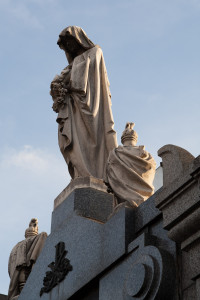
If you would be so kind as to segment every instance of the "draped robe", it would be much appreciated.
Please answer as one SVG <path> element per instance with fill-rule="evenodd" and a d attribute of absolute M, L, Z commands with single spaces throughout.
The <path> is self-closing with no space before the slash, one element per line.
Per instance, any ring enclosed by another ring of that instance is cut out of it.
<path fill-rule="evenodd" d="M 153 181 L 155 174 L 156 163 L 151 154 L 144 150 L 144 146 L 119 146 L 119 147 L 111 151 L 108 159 L 107 166 L 107 180 L 113 190 L 115 195 L 124 201 L 128 201 L 131 206 L 136 207 L 152 195 L 154 191 Z"/>
<path fill-rule="evenodd" d="M 60 76 L 61 80 L 69 86 L 69 90 L 65 97 L 64 104 L 60 109 L 58 114 L 57 121 L 59 124 L 58 133 L 58 137 L 60 149 L 68 165 L 69 172 L 72 178 L 91 176 L 104 179 L 106 171 L 106 164 L 109 152 L 117 146 L 116 133 L 113 128 L 114 123 L 111 108 L 111 99 L 107 74 L 102 51 L 99 46 L 95 46 L 86 51 L 82 54 L 76 57 L 71 65 L 64 69 Z"/>

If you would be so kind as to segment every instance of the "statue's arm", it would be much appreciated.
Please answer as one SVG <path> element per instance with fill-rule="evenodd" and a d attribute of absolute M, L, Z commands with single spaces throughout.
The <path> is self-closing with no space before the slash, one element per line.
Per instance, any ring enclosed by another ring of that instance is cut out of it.
<path fill-rule="evenodd" d="M 88 55 L 85 59 L 81 61 L 77 60 L 74 61 L 71 73 L 69 88 L 72 92 L 76 92 L 86 95 L 87 89 L 88 78 L 90 62 L 90 56 Z"/>

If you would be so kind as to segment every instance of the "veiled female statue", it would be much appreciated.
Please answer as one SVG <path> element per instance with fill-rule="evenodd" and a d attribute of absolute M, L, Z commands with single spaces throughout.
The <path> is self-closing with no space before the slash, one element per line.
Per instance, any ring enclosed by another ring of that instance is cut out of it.
<path fill-rule="evenodd" d="M 58 125 L 58 137 L 60 149 L 68 166 L 69 172 L 72 178 L 91 176 L 103 179 L 106 171 L 106 162 L 110 151 L 117 147 L 116 134 L 113 128 L 114 123 L 111 108 L 111 98 L 108 78 L 102 51 L 100 47 L 94 44 L 80 27 L 74 26 L 69 26 L 61 32 L 57 43 L 60 48 L 64 50 L 69 64 L 60 74 L 55 77 L 51 84 L 51 94 L 54 102 L 53 107 L 54 111 L 58 113 L 57 119 Z"/>

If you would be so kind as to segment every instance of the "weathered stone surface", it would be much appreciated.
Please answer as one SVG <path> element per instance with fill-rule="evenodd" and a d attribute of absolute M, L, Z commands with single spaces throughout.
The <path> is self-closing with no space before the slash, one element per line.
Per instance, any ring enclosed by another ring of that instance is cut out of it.
<path fill-rule="evenodd" d="M 58 195 L 54 201 L 54 209 L 64 201 L 75 189 L 84 188 L 93 188 L 93 189 L 105 192 L 107 192 L 107 188 L 103 180 L 97 178 L 91 177 L 80 177 L 71 181 L 65 189 Z"/>
<path fill-rule="evenodd" d="M 199 170 L 197 167 L 197 163 L 199 160 L 198 158 L 193 160 L 192 164 L 187 168 L 188 172 L 185 171 L 182 175 L 168 186 L 164 186 L 157 192 L 157 196 L 155 200 L 156 207 L 160 209 L 163 213 L 164 219 L 164 228 L 169 229 L 173 227 L 171 232 L 172 236 L 177 235 L 177 242 L 180 242 L 185 239 L 190 236 L 193 225 L 196 229 L 195 221 L 196 223 L 199 217 L 199 209 L 200 205 L 199 200 L 199 185 L 197 177 L 199 176 Z M 196 168 L 193 172 L 194 164 Z M 176 168 L 175 164 L 173 168 Z M 183 225 L 187 223 L 187 226 Z M 191 225 L 191 230 L 189 229 Z"/>
<path fill-rule="evenodd" d="M 175 146 L 167 145 L 159 150 L 159 155 L 161 155 L 163 160 L 164 182 L 163 188 L 158 191 L 158 195 L 155 199 L 156 206 L 163 212 L 163 222 L 164 228 L 168 230 L 168 236 L 179 245 L 179 260 L 180 262 L 179 269 L 181 281 L 180 285 L 181 295 L 182 299 L 200 299 L 200 292 L 198 279 L 200 275 L 200 269 L 199 265 L 200 257 L 200 230 L 199 226 L 200 214 L 200 155 L 196 159 L 186 151 Z"/>
<path fill-rule="evenodd" d="M 158 150 L 158 155 L 162 158 L 163 170 L 163 185 L 166 186 L 168 185 L 176 179 L 183 175 L 183 173 L 187 172 L 188 169 L 191 163 L 194 159 L 194 156 L 183 148 L 173 145 L 168 144 L 164 146 Z"/>
<path fill-rule="evenodd" d="M 108 218 L 112 212 L 114 207 L 114 200 L 113 195 L 106 192 L 100 191 L 93 188 L 77 188 L 68 196 L 67 200 L 64 201 L 58 206 L 54 210 L 52 214 L 52 218 L 51 229 L 52 232 L 70 217 L 74 210 L 77 215 L 98 221 L 104 223 L 108 220 Z"/>

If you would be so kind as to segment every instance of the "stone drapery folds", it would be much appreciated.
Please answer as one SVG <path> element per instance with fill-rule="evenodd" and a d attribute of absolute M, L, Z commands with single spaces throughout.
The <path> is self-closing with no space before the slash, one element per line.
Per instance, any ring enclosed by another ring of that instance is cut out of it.
<path fill-rule="evenodd" d="M 153 181 L 155 174 L 156 163 L 151 154 L 146 151 L 144 146 L 136 146 L 138 134 L 133 130 L 134 123 L 127 123 L 125 130 L 122 135 L 121 141 L 122 139 L 123 146 L 118 146 L 120 147 L 114 149 L 110 152 L 107 164 L 107 181 L 114 193 L 120 200 L 128 202 L 130 206 L 135 207 L 139 205 L 153 194 L 154 190 Z"/>

